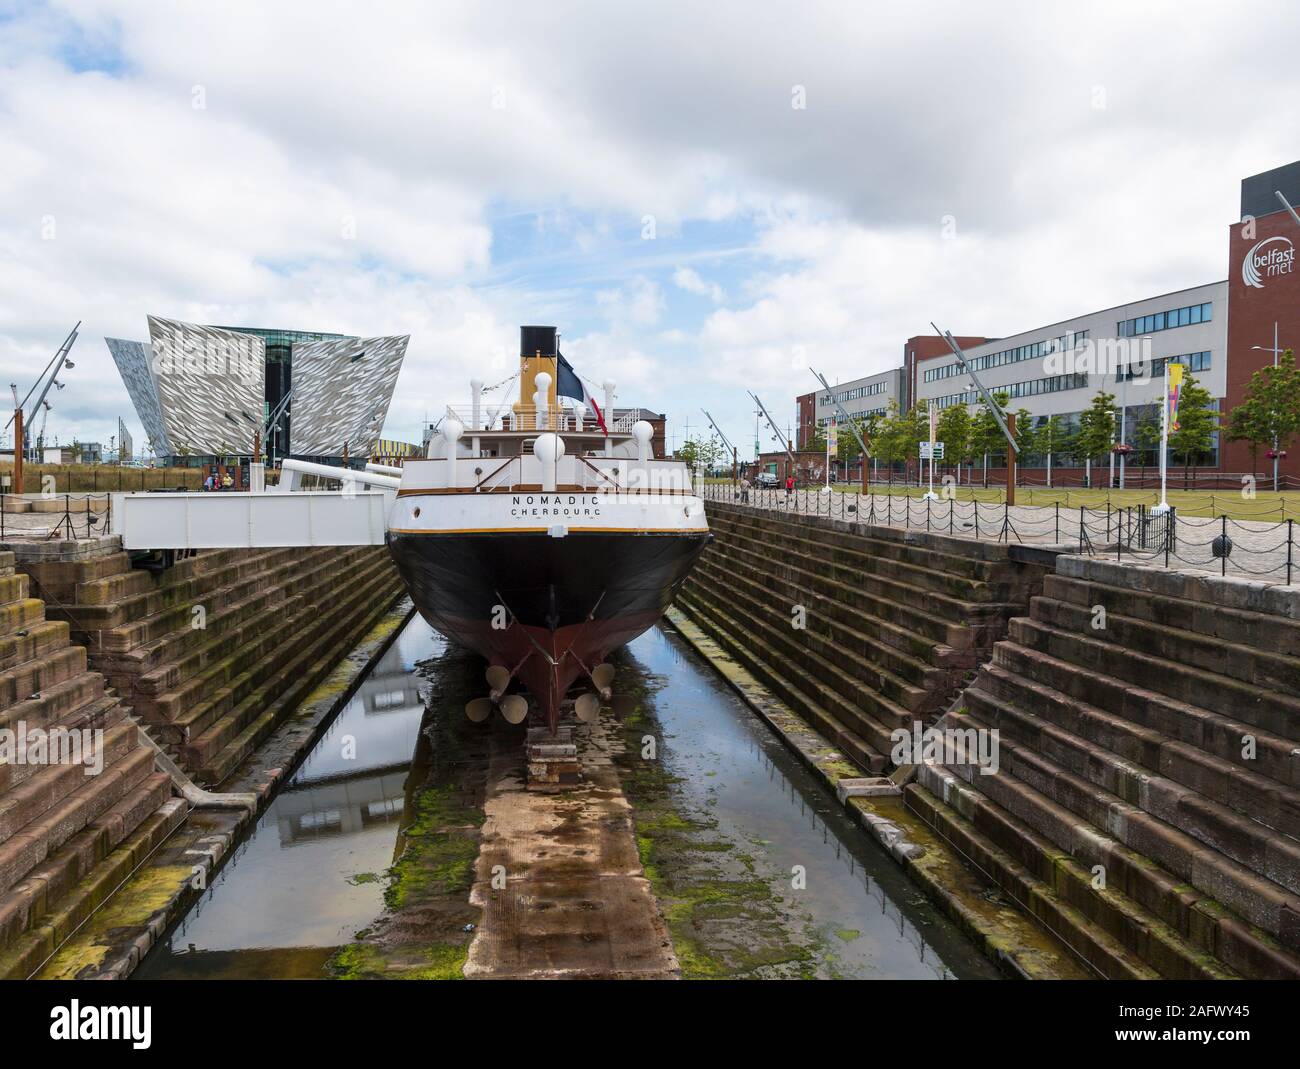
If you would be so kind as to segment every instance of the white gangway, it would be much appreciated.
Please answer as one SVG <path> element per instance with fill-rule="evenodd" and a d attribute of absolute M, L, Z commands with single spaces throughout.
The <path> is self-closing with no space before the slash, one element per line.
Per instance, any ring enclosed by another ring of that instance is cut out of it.
<path fill-rule="evenodd" d="M 386 524 L 400 481 L 400 469 L 368 464 L 364 471 L 286 459 L 281 466 L 280 485 L 265 489 L 263 465 L 253 465 L 250 480 L 254 489 L 246 492 L 123 493 L 112 495 L 110 534 L 121 535 L 124 549 L 198 549 L 384 545 Z M 305 475 L 339 484 L 339 489 L 300 489 Z"/>

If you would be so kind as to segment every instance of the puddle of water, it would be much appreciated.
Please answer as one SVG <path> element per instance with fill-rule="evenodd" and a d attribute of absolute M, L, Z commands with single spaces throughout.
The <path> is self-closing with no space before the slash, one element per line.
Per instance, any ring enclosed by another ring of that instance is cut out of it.
<path fill-rule="evenodd" d="M 994 978 L 999 973 L 954 925 L 936 911 L 907 877 L 845 813 L 839 803 L 713 671 L 673 634 L 657 627 L 624 649 L 614 689 L 641 690 L 641 711 L 625 721 L 625 784 L 636 813 L 644 857 L 663 901 L 686 975 L 799 976 L 874 978 Z M 647 775 L 640 749 L 646 734 L 659 736 L 663 776 Z"/>
<path fill-rule="evenodd" d="M 135 975 L 145 979 L 179 978 L 320 977 L 330 956 L 383 911 L 384 871 L 391 865 L 403 804 L 403 788 L 424 711 L 429 684 L 416 671 L 417 664 L 443 650 L 444 642 L 418 616 L 407 625 L 263 816 L 254 830 L 167 941 L 152 951 Z"/>

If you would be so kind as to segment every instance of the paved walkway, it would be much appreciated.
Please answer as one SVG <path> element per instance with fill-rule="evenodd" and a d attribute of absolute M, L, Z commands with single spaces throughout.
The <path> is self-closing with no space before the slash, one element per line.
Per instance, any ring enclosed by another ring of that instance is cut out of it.
<path fill-rule="evenodd" d="M 710 484 L 700 488 L 704 499 L 748 504 L 754 507 L 997 541 L 1067 547 L 1074 551 L 1163 567 L 1227 573 L 1270 583 L 1300 583 L 1300 527 L 1293 521 L 1274 523 L 1216 518 L 1175 516 L 1174 537 L 1166 543 L 1164 522 L 1135 508 L 1100 510 L 1051 505 L 1029 506 L 949 500 L 930 501 L 897 495 L 751 489 L 745 495 L 728 484 Z M 1215 540 L 1226 533 L 1233 546 L 1226 562 L 1214 553 Z"/>

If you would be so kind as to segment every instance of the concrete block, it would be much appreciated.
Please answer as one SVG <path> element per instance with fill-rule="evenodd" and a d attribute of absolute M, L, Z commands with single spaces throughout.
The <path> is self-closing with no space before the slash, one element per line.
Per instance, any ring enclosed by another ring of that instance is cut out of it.
<path fill-rule="evenodd" d="M 889 777 L 875 777 L 847 778 L 840 779 L 836 785 L 837 794 L 842 804 L 852 797 L 873 797 L 893 795 L 901 795 L 901 789 Z"/>

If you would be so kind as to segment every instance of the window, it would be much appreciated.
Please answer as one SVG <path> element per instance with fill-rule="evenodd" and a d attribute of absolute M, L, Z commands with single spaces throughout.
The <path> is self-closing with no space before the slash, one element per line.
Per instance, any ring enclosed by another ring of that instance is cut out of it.
<path fill-rule="evenodd" d="M 1147 334 L 1167 329 L 1212 321 L 1212 303 L 1207 302 L 1117 322 L 1117 337 L 1130 337 Z"/>

